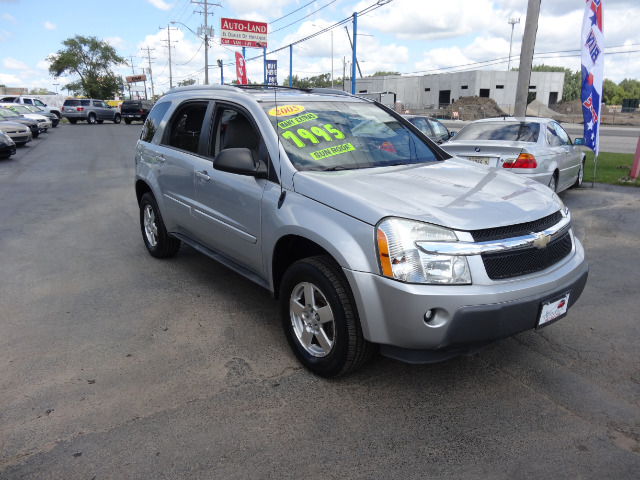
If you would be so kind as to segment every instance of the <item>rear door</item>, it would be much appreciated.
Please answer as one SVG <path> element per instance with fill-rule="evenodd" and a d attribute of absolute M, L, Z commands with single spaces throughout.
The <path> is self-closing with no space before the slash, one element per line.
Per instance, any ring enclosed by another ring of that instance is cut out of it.
<path fill-rule="evenodd" d="M 557 122 L 550 122 L 552 125 L 562 145 L 564 155 L 563 156 L 564 162 L 559 177 L 559 186 L 563 188 L 572 185 L 577 177 L 581 164 L 581 158 L 582 156 L 580 150 L 573 145 L 568 134 L 566 132 Z"/>
<path fill-rule="evenodd" d="M 195 206 L 194 168 L 202 154 L 201 141 L 206 117 L 209 106 L 208 100 L 195 100 L 185 102 L 179 105 L 169 120 L 167 126 L 158 146 L 152 149 L 155 156 L 156 176 L 163 199 L 167 228 L 193 236 L 198 227 L 193 213 Z M 145 123 L 145 127 L 153 119 L 151 115 Z M 206 146 L 206 139 L 202 145 Z"/>

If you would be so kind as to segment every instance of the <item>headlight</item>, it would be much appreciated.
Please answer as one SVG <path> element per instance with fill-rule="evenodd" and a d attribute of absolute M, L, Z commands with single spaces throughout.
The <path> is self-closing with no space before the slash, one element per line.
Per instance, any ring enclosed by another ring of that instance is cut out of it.
<path fill-rule="evenodd" d="M 382 274 L 390 278 L 409 283 L 442 284 L 471 284 L 471 277 L 466 257 L 462 256 L 427 254 L 417 246 L 415 242 L 455 242 L 459 240 L 452 230 L 437 226 L 420 222 L 397 218 L 389 218 L 384 220 L 378 225 L 377 232 L 378 258 Z"/>

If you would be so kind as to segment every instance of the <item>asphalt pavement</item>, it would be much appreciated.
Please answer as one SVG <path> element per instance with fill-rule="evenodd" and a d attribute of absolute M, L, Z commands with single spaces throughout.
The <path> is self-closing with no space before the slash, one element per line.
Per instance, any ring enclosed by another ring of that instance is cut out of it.
<path fill-rule="evenodd" d="M 287 347 L 277 316 L 277 305 L 267 292 L 186 246 L 173 259 L 157 260 L 148 255 L 142 242 L 135 196 L 133 150 L 141 125 L 59 125 L 0 163 L 0 269 L 2 276 L 0 303 L 0 479 L 217 479 L 274 478 L 523 479 L 528 478 L 637 479 L 640 471 L 640 284 L 638 247 L 640 235 L 640 189 L 601 185 L 564 192 L 561 197 L 572 210 L 575 234 L 584 242 L 591 273 L 582 297 L 565 318 L 541 330 L 527 332 L 495 344 L 476 355 L 430 365 L 408 365 L 379 356 L 355 374 L 333 381 L 323 380 L 302 369 Z"/>

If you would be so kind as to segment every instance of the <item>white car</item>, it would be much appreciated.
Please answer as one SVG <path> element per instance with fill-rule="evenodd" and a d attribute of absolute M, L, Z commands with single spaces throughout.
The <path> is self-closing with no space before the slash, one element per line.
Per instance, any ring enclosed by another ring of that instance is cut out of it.
<path fill-rule="evenodd" d="M 27 118 L 33 119 L 37 122 L 41 132 L 46 132 L 48 128 L 52 128 L 52 123 L 50 119 L 42 115 L 33 113 L 27 108 L 22 105 L 11 103 L 1 103 L 0 107 L 8 108 L 21 115 Z"/>
<path fill-rule="evenodd" d="M 473 121 L 440 146 L 449 154 L 491 167 L 521 175 L 549 186 L 553 191 L 560 192 L 568 188 L 581 186 L 584 175 L 585 154 L 576 146 L 585 144 L 584 138 L 577 138 L 573 141 L 564 129 L 554 119 L 531 117 L 522 118 L 506 117 L 500 117 Z"/>

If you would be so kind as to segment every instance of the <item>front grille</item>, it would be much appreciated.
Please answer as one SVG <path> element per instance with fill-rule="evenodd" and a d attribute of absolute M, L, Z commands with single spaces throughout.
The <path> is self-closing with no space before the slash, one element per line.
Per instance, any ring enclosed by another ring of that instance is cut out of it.
<path fill-rule="evenodd" d="M 535 221 L 519 224 L 502 227 L 471 231 L 474 241 L 481 242 L 527 235 L 533 232 L 540 232 L 557 224 L 563 218 L 559 210 L 553 214 Z"/>
<path fill-rule="evenodd" d="M 572 249 L 572 240 L 569 230 L 564 235 L 548 244 L 546 248 L 540 249 L 534 247 L 530 248 L 502 253 L 483 254 L 482 257 L 487 274 L 491 280 L 496 280 L 510 278 L 543 270 L 553 265 L 569 255 Z"/>

